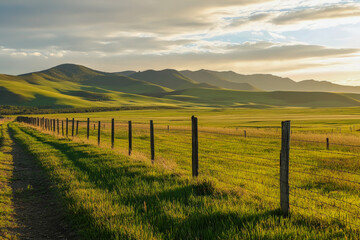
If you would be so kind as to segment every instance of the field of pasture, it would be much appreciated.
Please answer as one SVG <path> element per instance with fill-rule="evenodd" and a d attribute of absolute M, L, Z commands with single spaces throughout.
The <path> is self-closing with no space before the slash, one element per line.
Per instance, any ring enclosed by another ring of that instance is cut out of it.
<path fill-rule="evenodd" d="M 21 123 L 11 123 L 5 125 L 23 147 L 36 158 L 58 188 L 63 202 L 82 236 L 91 238 L 108 237 L 123 239 L 183 239 L 187 237 L 195 239 L 303 239 L 358 238 L 360 229 L 360 123 L 359 108 L 325 109 L 243 109 L 221 110 L 213 109 L 147 110 L 72 114 L 40 115 L 35 117 L 59 120 L 59 129 L 47 130 L 39 126 L 31 126 Z M 290 169 L 289 175 L 290 193 L 290 217 L 282 217 L 279 210 L 280 202 L 279 156 L 281 144 L 281 123 L 285 120 L 291 120 Z M 191 176 L 192 162 L 192 139 L 190 118 L 197 115 L 199 123 L 199 175 L 196 179 Z M 154 121 L 155 151 L 155 161 L 150 161 L 150 120 Z M 132 121 L 132 153 L 129 157 L 129 138 L 128 121 Z M 114 117 L 115 137 L 114 148 L 111 150 L 111 121 Z M 89 139 L 87 139 L 87 118 L 90 119 Z M 68 118 L 68 130 L 66 135 L 66 118 Z M 100 145 L 98 137 L 99 130 L 100 125 Z M 74 117 L 74 130 L 71 122 Z"/>

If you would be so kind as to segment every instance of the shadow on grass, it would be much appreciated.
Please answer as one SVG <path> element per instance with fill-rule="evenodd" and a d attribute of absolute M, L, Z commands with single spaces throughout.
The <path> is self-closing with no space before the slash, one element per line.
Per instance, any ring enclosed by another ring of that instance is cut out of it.
<path fill-rule="evenodd" d="M 69 142 L 68 140 L 59 140 L 30 129 L 22 128 L 21 130 L 43 144 L 46 144 L 59 151 L 69 159 L 79 171 L 85 172 L 88 176 L 88 180 L 99 188 L 112 192 L 118 192 L 125 191 L 115 196 L 116 203 L 133 207 L 135 212 L 134 217 L 141 224 L 150 228 L 155 236 L 162 236 L 167 239 L 220 239 L 235 236 L 243 229 L 255 228 L 259 221 L 281 215 L 279 210 L 255 211 L 259 213 L 245 214 L 237 213 L 229 209 L 225 210 L 211 202 L 216 201 L 221 204 L 227 204 L 228 195 L 214 194 L 213 186 L 209 182 L 191 181 L 174 177 L 170 174 L 160 173 L 156 176 L 147 174 L 150 166 L 129 161 L 126 157 L 120 157 L 113 154 L 103 153 L 103 150 L 99 149 L 94 146 Z M 85 211 L 77 213 L 79 219 L 90 222 L 91 227 L 96 226 L 97 229 L 89 229 L 92 236 L 115 237 L 110 231 L 96 225 L 90 213 Z M 171 214 L 164 207 L 180 206 L 182 213 Z M 159 191 L 152 190 L 155 183 L 166 186 Z M 127 240 L 128 235 L 116 236 Z M 116 161 L 116 167 L 110 165 Z M 130 191 L 137 186 L 137 191 Z"/>

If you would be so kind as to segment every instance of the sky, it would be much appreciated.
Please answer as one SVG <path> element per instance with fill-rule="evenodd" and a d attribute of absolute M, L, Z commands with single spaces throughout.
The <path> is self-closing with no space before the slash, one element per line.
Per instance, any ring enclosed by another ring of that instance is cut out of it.
<path fill-rule="evenodd" d="M 164 69 L 191 70 L 207 69 L 223 71 L 231 70 L 243 74 L 263 73 L 289 77 L 297 81 L 308 79 L 325 80 L 348 85 L 360 85 L 360 0 L 344 1 L 336 0 L 172 0 L 32 0 L 0 0 L 0 73 L 11 74 L 18 74 L 46 69 L 64 63 L 75 63 L 99 70 L 111 72 L 130 70 Z"/>

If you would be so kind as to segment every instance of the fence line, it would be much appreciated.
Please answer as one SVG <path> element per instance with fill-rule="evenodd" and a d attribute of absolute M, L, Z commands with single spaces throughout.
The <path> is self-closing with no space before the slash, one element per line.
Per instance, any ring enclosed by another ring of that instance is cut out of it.
<path fill-rule="evenodd" d="M 108 136 L 111 144 L 111 148 L 115 148 L 116 134 L 123 136 L 128 135 L 128 154 L 132 155 L 134 138 L 145 141 L 150 141 L 150 159 L 154 164 L 155 158 L 155 136 L 158 132 L 165 133 L 182 133 L 192 139 L 192 143 L 191 147 L 192 151 L 192 176 L 196 177 L 203 172 L 199 170 L 199 148 L 205 155 L 200 157 L 205 158 L 206 156 L 215 159 L 241 163 L 250 166 L 269 168 L 279 170 L 280 178 L 276 178 L 264 173 L 242 168 L 232 168 L 233 171 L 250 174 L 254 176 L 264 176 L 280 182 L 279 185 L 270 184 L 257 180 L 238 175 L 233 175 L 222 171 L 209 169 L 210 173 L 215 173 L 219 176 L 228 176 L 230 181 L 235 178 L 263 185 L 280 191 L 280 199 L 272 196 L 268 196 L 277 199 L 280 204 L 280 208 L 283 216 L 289 216 L 290 210 L 290 206 L 295 206 L 288 196 L 297 197 L 317 202 L 342 211 L 354 215 L 358 218 L 358 214 L 337 205 L 307 196 L 300 194 L 299 190 L 306 191 L 340 203 L 360 208 L 357 204 L 306 189 L 300 187 L 289 183 L 289 176 L 295 173 L 299 174 L 331 179 L 360 185 L 358 181 L 320 174 L 308 172 L 290 168 L 290 139 L 292 134 L 289 121 L 282 122 L 281 138 L 268 136 L 263 137 L 255 136 L 249 136 L 245 129 L 243 135 L 238 133 L 214 132 L 209 131 L 198 128 L 198 120 L 194 115 L 191 119 L 191 129 L 170 128 L 169 125 L 154 128 L 154 123 L 151 119 L 148 126 L 142 123 L 135 123 L 131 121 L 122 123 L 116 122 L 113 117 L 110 122 L 104 121 L 91 121 L 88 117 L 86 121 L 76 120 L 76 131 L 75 128 L 75 119 L 71 118 L 71 138 L 81 138 L 81 129 L 82 123 L 86 123 L 86 139 L 90 139 L 90 131 L 94 122 L 94 128 L 92 134 L 97 129 L 97 141 L 100 146 L 102 138 L 101 135 Z M 278 149 L 277 144 L 281 143 L 280 165 L 273 165 L 262 162 L 253 162 L 222 155 L 227 154 L 274 162 L 280 160 L 245 154 L 238 151 L 230 151 L 223 149 L 227 143 L 235 144 L 239 143 L 239 137 L 243 146 L 252 146 Z M 22 122 L 51 133 L 55 135 L 60 135 L 60 119 L 18 117 L 17 121 Z M 354 145 L 334 143 L 330 142 L 328 137 L 324 142 L 319 141 L 303 140 L 294 139 L 293 142 L 316 143 L 323 144 L 326 150 L 305 149 L 297 147 L 292 147 L 295 151 L 311 152 L 342 155 L 347 156 L 360 156 L 355 154 L 330 151 L 330 145 L 349 147 L 360 147 L 360 145 Z M 205 147 L 199 147 L 199 138 L 201 145 L 201 140 L 206 140 L 214 142 L 219 142 L 221 156 L 209 153 L 213 149 L 208 149 Z M 301 162 L 291 162 L 295 164 L 299 167 L 303 166 L 314 167 L 326 170 L 360 176 L 360 173 L 338 169 L 334 169 Z M 65 133 L 64 132 L 64 120 L 61 120 L 61 130 L 62 136 L 69 137 L 69 118 L 66 118 Z M 279 143 L 264 144 L 252 142 L 247 139 L 281 140 Z M 216 140 L 220 136 L 232 136 L 236 138 L 230 140 L 226 139 Z M 203 162 L 203 166 L 225 166 L 214 163 Z M 182 145 L 175 147 L 184 150 L 190 150 Z M 179 141 L 174 143 L 190 144 L 190 142 Z M 209 137 L 209 134 L 213 134 L 217 137 Z M 246 189 L 242 187 L 246 191 L 254 191 L 251 189 Z M 223 181 L 222 179 L 215 176 L 219 181 Z M 140 131 L 141 137 L 136 135 Z M 149 138 L 143 136 L 149 134 Z M 179 154 L 184 154 L 180 150 Z M 176 149 L 172 152 L 177 152 Z"/>

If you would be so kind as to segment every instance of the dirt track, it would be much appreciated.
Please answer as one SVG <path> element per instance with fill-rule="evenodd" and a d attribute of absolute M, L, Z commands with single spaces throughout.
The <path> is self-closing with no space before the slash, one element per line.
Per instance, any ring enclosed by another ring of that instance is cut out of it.
<path fill-rule="evenodd" d="M 13 194 L 13 198 L 14 218 L 18 227 L 6 230 L 13 236 L 17 236 L 21 239 L 77 239 L 69 227 L 65 222 L 64 214 L 55 192 L 52 188 L 47 177 L 33 158 L 22 149 L 16 142 L 7 128 L 7 147 L 4 153 L 12 155 L 13 171 L 13 178 L 11 182 L 11 186 Z"/>

